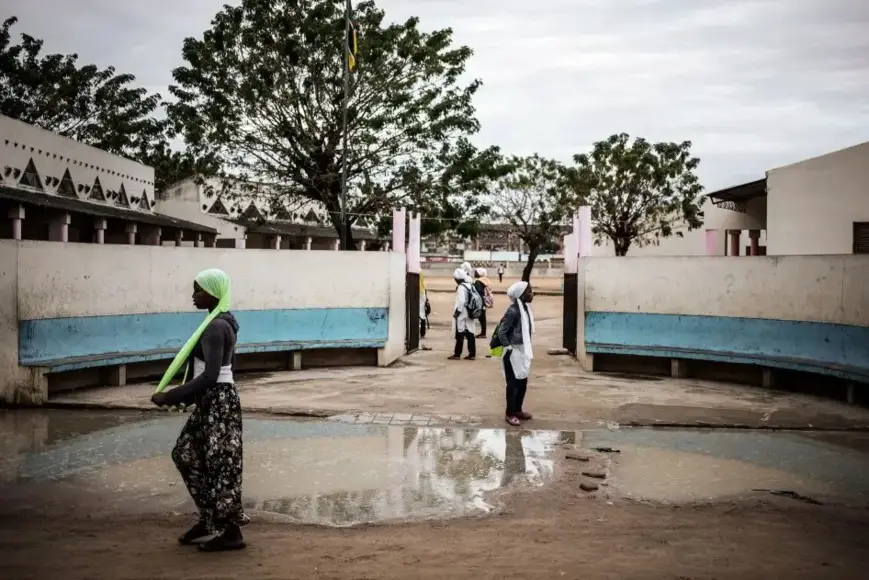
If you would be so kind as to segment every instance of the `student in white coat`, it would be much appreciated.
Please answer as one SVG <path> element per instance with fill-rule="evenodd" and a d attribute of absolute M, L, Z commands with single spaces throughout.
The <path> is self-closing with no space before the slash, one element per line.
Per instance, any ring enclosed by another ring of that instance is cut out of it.
<path fill-rule="evenodd" d="M 533 292 L 529 283 L 522 281 L 512 284 L 506 292 L 512 303 L 506 311 L 497 329 L 499 343 L 504 347 L 502 361 L 504 374 L 506 381 L 506 402 L 505 419 L 511 426 L 519 426 L 521 422 L 532 419 L 532 415 L 522 409 L 523 407 L 533 355 L 532 341 L 535 330 L 534 317 L 530 305 L 533 300 Z"/>
<path fill-rule="evenodd" d="M 462 354 L 464 342 L 467 338 L 468 346 L 468 355 L 465 360 L 476 360 L 476 349 L 475 336 L 477 331 L 475 320 L 471 318 L 466 308 L 473 281 L 463 268 L 457 268 L 454 273 L 454 278 L 457 284 L 456 299 L 454 305 L 452 327 L 455 338 L 455 347 L 453 355 L 448 360 L 459 360 Z"/>

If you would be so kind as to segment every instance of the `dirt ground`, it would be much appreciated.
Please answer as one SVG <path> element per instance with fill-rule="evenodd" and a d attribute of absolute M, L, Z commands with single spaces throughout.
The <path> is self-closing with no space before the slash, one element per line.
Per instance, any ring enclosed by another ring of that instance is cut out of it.
<path fill-rule="evenodd" d="M 578 491 L 579 466 L 563 466 L 558 482 L 541 491 L 519 490 L 504 498 L 504 512 L 491 517 L 339 529 L 300 526 L 256 521 L 247 528 L 248 549 L 238 553 L 206 554 L 175 544 L 175 539 L 192 520 L 189 514 L 125 516 L 56 491 L 42 505 L 42 510 L 17 517 L 9 503 L 0 508 L 0 577 L 11 580 L 236 579 L 442 579 L 666 579 L 670 580 L 733 579 L 862 579 L 869 564 L 869 511 L 808 505 L 786 499 L 746 500 L 705 505 L 659 506 L 622 501 L 609 502 Z"/>

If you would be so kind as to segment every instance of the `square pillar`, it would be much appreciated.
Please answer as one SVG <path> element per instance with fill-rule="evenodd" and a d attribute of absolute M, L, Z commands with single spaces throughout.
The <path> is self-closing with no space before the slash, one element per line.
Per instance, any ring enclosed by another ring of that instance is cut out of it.
<path fill-rule="evenodd" d="M 760 230 L 749 230 L 749 237 L 750 241 L 749 256 L 755 256 L 759 255 L 759 244 Z"/>
<path fill-rule="evenodd" d="M 17 205 L 9 209 L 8 217 L 12 220 L 12 231 L 14 240 L 22 240 L 22 223 L 25 218 L 25 209 L 23 205 Z"/>
<path fill-rule="evenodd" d="M 306 239 L 306 243 L 305 247 L 306 251 L 311 251 L 312 245 L 312 239 L 311 237 L 307 237 Z"/>
<path fill-rule="evenodd" d="M 729 256 L 740 256 L 740 240 L 741 230 L 728 230 L 729 238 Z"/>
<path fill-rule="evenodd" d="M 236 238 L 235 241 L 235 248 L 238 249 L 245 249 L 246 247 L 246 237 L 242 237 L 244 238 Z"/>
<path fill-rule="evenodd" d="M 136 242 L 137 224 L 133 223 L 127 223 L 125 228 L 128 238 L 128 245 L 135 245 Z"/>
<path fill-rule="evenodd" d="M 94 243 L 99 244 L 105 244 L 105 231 L 107 228 L 107 220 L 103 218 L 96 218 L 94 221 Z"/>
<path fill-rule="evenodd" d="M 678 359 L 671 359 L 671 378 L 677 378 L 682 379 L 688 377 L 687 361 Z"/>
<path fill-rule="evenodd" d="M 49 224 L 49 241 L 59 242 L 68 243 L 68 234 L 69 226 L 71 222 L 71 218 L 69 214 L 60 214 L 52 218 Z"/>

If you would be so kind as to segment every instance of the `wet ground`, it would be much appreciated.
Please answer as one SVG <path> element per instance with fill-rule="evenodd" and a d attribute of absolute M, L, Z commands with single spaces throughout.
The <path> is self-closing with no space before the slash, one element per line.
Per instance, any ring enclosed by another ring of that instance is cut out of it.
<path fill-rule="evenodd" d="M 601 500 L 628 499 L 681 504 L 780 493 L 805 501 L 869 506 L 869 434 L 630 428 L 568 431 L 487 429 L 456 426 L 395 426 L 253 416 L 245 418 L 245 506 L 253 514 L 288 522 L 340 526 L 387 521 L 482 515 L 498 509 L 500 492 L 547 485 L 566 462 L 583 462 L 583 482 L 594 485 Z M 46 410 L 0 411 L 0 493 L 20 500 L 6 507 L 16 512 L 38 509 L 44 498 L 26 492 L 31 486 L 51 495 L 52 485 L 62 485 L 65 496 L 91 502 L 96 496 L 105 512 L 136 513 L 190 512 L 192 508 L 169 455 L 185 416 L 180 414 Z"/>

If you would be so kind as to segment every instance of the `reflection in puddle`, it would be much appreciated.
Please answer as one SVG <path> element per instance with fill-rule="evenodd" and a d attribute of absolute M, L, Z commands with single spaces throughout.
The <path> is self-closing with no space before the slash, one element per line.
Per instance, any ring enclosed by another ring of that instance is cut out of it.
<path fill-rule="evenodd" d="M 541 485 L 553 476 L 555 445 L 575 442 L 574 432 L 532 431 L 508 431 L 496 429 L 364 426 L 335 423 L 247 419 L 245 423 L 245 468 L 244 495 L 247 509 L 272 513 L 301 522 L 338 526 L 395 519 L 449 517 L 490 511 L 489 493 L 514 483 Z M 169 416 L 101 429 L 47 446 L 34 444 L 32 452 L 15 455 L 14 462 L 7 462 L 3 480 L 20 484 L 43 480 L 65 480 L 96 494 L 122 494 L 128 504 L 136 504 L 143 510 L 183 506 L 189 500 L 168 454 L 185 418 Z"/>
<path fill-rule="evenodd" d="M 450 517 L 491 511 L 491 492 L 513 485 L 541 485 L 553 478 L 556 445 L 575 442 L 585 449 L 612 447 L 621 453 L 606 454 L 609 475 L 602 495 L 679 503 L 743 496 L 755 489 L 786 490 L 821 500 L 869 503 L 869 434 L 841 434 L 683 429 L 630 429 L 571 432 L 460 428 L 403 427 L 251 418 L 245 420 L 245 468 L 244 497 L 247 508 L 300 522 L 338 526 L 387 520 Z M 69 411 L 14 411 L 0 414 L 0 486 L 11 485 L 22 491 L 32 482 L 62 481 L 84 497 L 96 498 L 106 509 L 142 512 L 193 509 L 169 454 L 186 417 L 177 415 L 98 415 Z"/>

